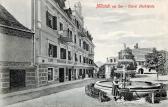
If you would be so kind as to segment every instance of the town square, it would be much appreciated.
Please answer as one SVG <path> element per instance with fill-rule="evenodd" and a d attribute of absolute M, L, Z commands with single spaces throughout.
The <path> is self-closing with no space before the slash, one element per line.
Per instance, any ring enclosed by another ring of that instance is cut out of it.
<path fill-rule="evenodd" d="M 168 104 L 167 94 L 168 90 L 168 20 L 167 9 L 168 0 L 162 1 L 150 1 L 146 0 L 136 1 L 133 0 L 128 2 L 124 1 L 106 0 L 42 0 L 0 0 L 0 107 L 126 107 L 166 107 Z"/>

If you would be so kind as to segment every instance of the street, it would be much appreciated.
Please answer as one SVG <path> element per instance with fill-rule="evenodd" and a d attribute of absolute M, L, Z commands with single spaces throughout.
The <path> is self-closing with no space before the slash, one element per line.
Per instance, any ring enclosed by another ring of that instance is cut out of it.
<path fill-rule="evenodd" d="M 161 103 L 157 104 L 152 104 L 146 103 L 144 99 L 136 100 L 137 101 L 133 101 L 127 102 L 129 101 L 121 102 L 120 101 L 116 102 L 111 100 L 112 101 L 102 103 L 100 102 L 96 99 L 90 97 L 86 95 L 85 96 L 84 87 L 81 88 L 77 88 L 62 92 L 46 96 L 31 100 L 23 102 L 20 102 L 12 105 L 6 106 L 9 107 L 100 107 L 112 107 L 110 106 L 117 107 L 135 107 L 135 106 L 138 107 L 166 107 L 167 103 L 168 105 L 168 100 L 161 101 Z"/>
<path fill-rule="evenodd" d="M 143 98 L 137 100 L 131 101 L 120 101 L 120 100 L 116 102 L 112 100 L 108 102 L 104 102 L 102 103 L 100 102 L 96 99 L 90 97 L 85 94 L 85 88 L 83 87 L 79 87 L 81 88 L 76 88 L 65 91 L 64 91 L 57 93 L 46 96 L 45 96 L 38 98 L 26 101 L 17 103 L 12 105 L 8 105 L 7 107 L 100 107 L 112 107 L 110 106 L 117 107 L 153 107 L 166 107 L 168 104 L 168 100 L 163 100 L 158 104 L 150 104 L 144 101 L 146 100 Z M 134 78 L 135 81 L 135 79 L 137 80 L 144 79 L 147 76 L 150 76 L 147 78 L 153 79 L 151 78 L 155 79 L 155 75 L 146 75 L 142 75 L 142 77 L 138 78 Z M 160 76 L 160 79 L 164 79 L 168 78 L 167 76 Z"/>

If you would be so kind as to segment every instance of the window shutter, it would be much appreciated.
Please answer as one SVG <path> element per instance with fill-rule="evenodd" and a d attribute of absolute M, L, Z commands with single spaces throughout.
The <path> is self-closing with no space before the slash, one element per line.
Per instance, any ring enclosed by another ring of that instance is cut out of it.
<path fill-rule="evenodd" d="M 57 56 L 57 46 L 54 46 L 53 49 L 53 57 L 56 58 Z"/>
<path fill-rule="evenodd" d="M 57 30 L 57 17 L 55 16 L 53 16 L 53 29 L 56 30 Z"/>
<path fill-rule="evenodd" d="M 49 13 L 50 12 L 46 11 L 46 25 L 49 26 Z"/>

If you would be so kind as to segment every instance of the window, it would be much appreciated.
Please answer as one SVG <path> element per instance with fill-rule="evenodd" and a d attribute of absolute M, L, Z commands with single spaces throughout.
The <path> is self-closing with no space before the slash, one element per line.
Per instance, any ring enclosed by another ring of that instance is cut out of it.
<path fill-rule="evenodd" d="M 83 43 L 83 49 L 87 50 L 86 49 L 86 45 L 87 45 L 85 41 Z"/>
<path fill-rule="evenodd" d="M 113 59 L 110 59 L 110 62 L 113 62 Z"/>
<path fill-rule="evenodd" d="M 80 54 L 80 64 L 82 61 L 82 56 Z"/>
<path fill-rule="evenodd" d="M 48 81 L 50 81 L 54 80 L 54 73 L 52 72 L 54 72 L 53 68 L 48 68 Z"/>
<path fill-rule="evenodd" d="M 116 62 L 116 59 L 114 59 L 114 62 Z"/>
<path fill-rule="evenodd" d="M 57 30 L 57 17 L 53 16 L 53 29 L 56 30 Z"/>
<path fill-rule="evenodd" d="M 66 70 L 66 76 L 68 76 L 69 72 L 68 74 L 69 69 L 67 67 Z"/>
<path fill-rule="evenodd" d="M 68 60 L 72 60 L 71 53 L 71 51 L 68 51 Z"/>
<path fill-rule="evenodd" d="M 84 63 L 88 64 L 88 58 L 86 58 L 86 62 Z"/>
<path fill-rule="evenodd" d="M 63 31 L 63 25 L 60 21 L 60 31 Z"/>
<path fill-rule="evenodd" d="M 57 17 L 56 16 L 52 16 L 47 10 L 46 15 L 46 22 L 47 26 L 54 29 L 55 30 L 57 30 Z"/>
<path fill-rule="evenodd" d="M 81 46 L 81 44 L 82 40 L 80 38 L 79 43 L 80 48 Z"/>
<path fill-rule="evenodd" d="M 89 51 L 89 44 L 86 44 L 86 51 Z"/>
<path fill-rule="evenodd" d="M 87 51 L 89 51 L 89 47 L 90 49 L 89 44 L 87 44 L 84 40 L 83 45 L 83 49 Z"/>
<path fill-rule="evenodd" d="M 77 43 L 76 36 L 75 34 L 74 39 L 74 43 Z"/>
<path fill-rule="evenodd" d="M 87 62 L 85 61 L 85 57 L 83 57 L 83 63 Z"/>
<path fill-rule="evenodd" d="M 49 43 L 48 53 L 49 57 L 53 57 L 56 58 L 57 56 L 57 46 L 50 44 Z"/>
<path fill-rule="evenodd" d="M 68 27 L 68 36 L 72 41 L 72 32 L 71 29 L 70 31 Z"/>
<path fill-rule="evenodd" d="M 62 48 L 60 50 L 60 55 L 61 59 L 66 59 L 66 49 Z"/>
<path fill-rule="evenodd" d="M 75 60 L 77 63 L 78 60 L 76 52 L 75 55 Z"/>

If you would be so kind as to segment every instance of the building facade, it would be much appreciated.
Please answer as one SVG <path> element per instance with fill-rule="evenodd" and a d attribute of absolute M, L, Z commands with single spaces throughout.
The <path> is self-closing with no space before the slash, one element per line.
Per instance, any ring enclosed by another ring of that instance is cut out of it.
<path fill-rule="evenodd" d="M 113 69 L 116 69 L 117 64 L 118 60 L 118 58 L 116 57 L 108 57 L 106 63 L 100 67 L 99 72 L 98 73 L 99 77 L 104 77 L 102 78 L 110 79 L 111 77 L 112 72 L 114 72 Z"/>
<path fill-rule="evenodd" d="M 0 6 L 0 90 L 2 91 L 6 91 L 16 89 L 23 87 L 35 87 L 36 85 L 36 80 L 35 75 L 36 75 L 35 71 L 35 67 L 33 65 L 33 33 L 28 29 L 18 22 L 1 4 Z"/>
<path fill-rule="evenodd" d="M 139 48 L 137 44 L 135 47 L 137 48 L 132 49 L 132 52 L 134 56 L 135 60 L 137 64 L 137 73 L 141 74 L 148 73 L 155 73 L 155 71 L 154 70 L 150 70 L 150 69 L 145 67 L 146 60 L 145 57 L 146 55 L 153 52 L 153 48 Z"/>
<path fill-rule="evenodd" d="M 63 82 L 68 81 L 85 78 L 86 77 L 93 77 L 94 67 L 94 47 L 95 47 L 92 41 L 93 39 L 90 33 L 85 29 L 84 28 L 84 20 L 82 14 L 82 8 L 80 3 L 77 3 L 74 7 L 74 9 L 68 8 L 66 8 L 65 4 L 65 0 L 35 0 L 33 12 L 34 12 L 34 16 L 33 20 L 35 33 L 35 58 L 38 86 L 41 86 L 50 84 Z"/>
<path fill-rule="evenodd" d="M 117 64 L 118 60 L 118 58 L 116 57 L 110 57 L 108 58 L 107 59 L 107 60 L 104 66 L 105 66 L 105 77 L 106 79 L 110 79 L 111 78 L 111 74 L 113 71 L 111 70 L 116 69 Z"/>

